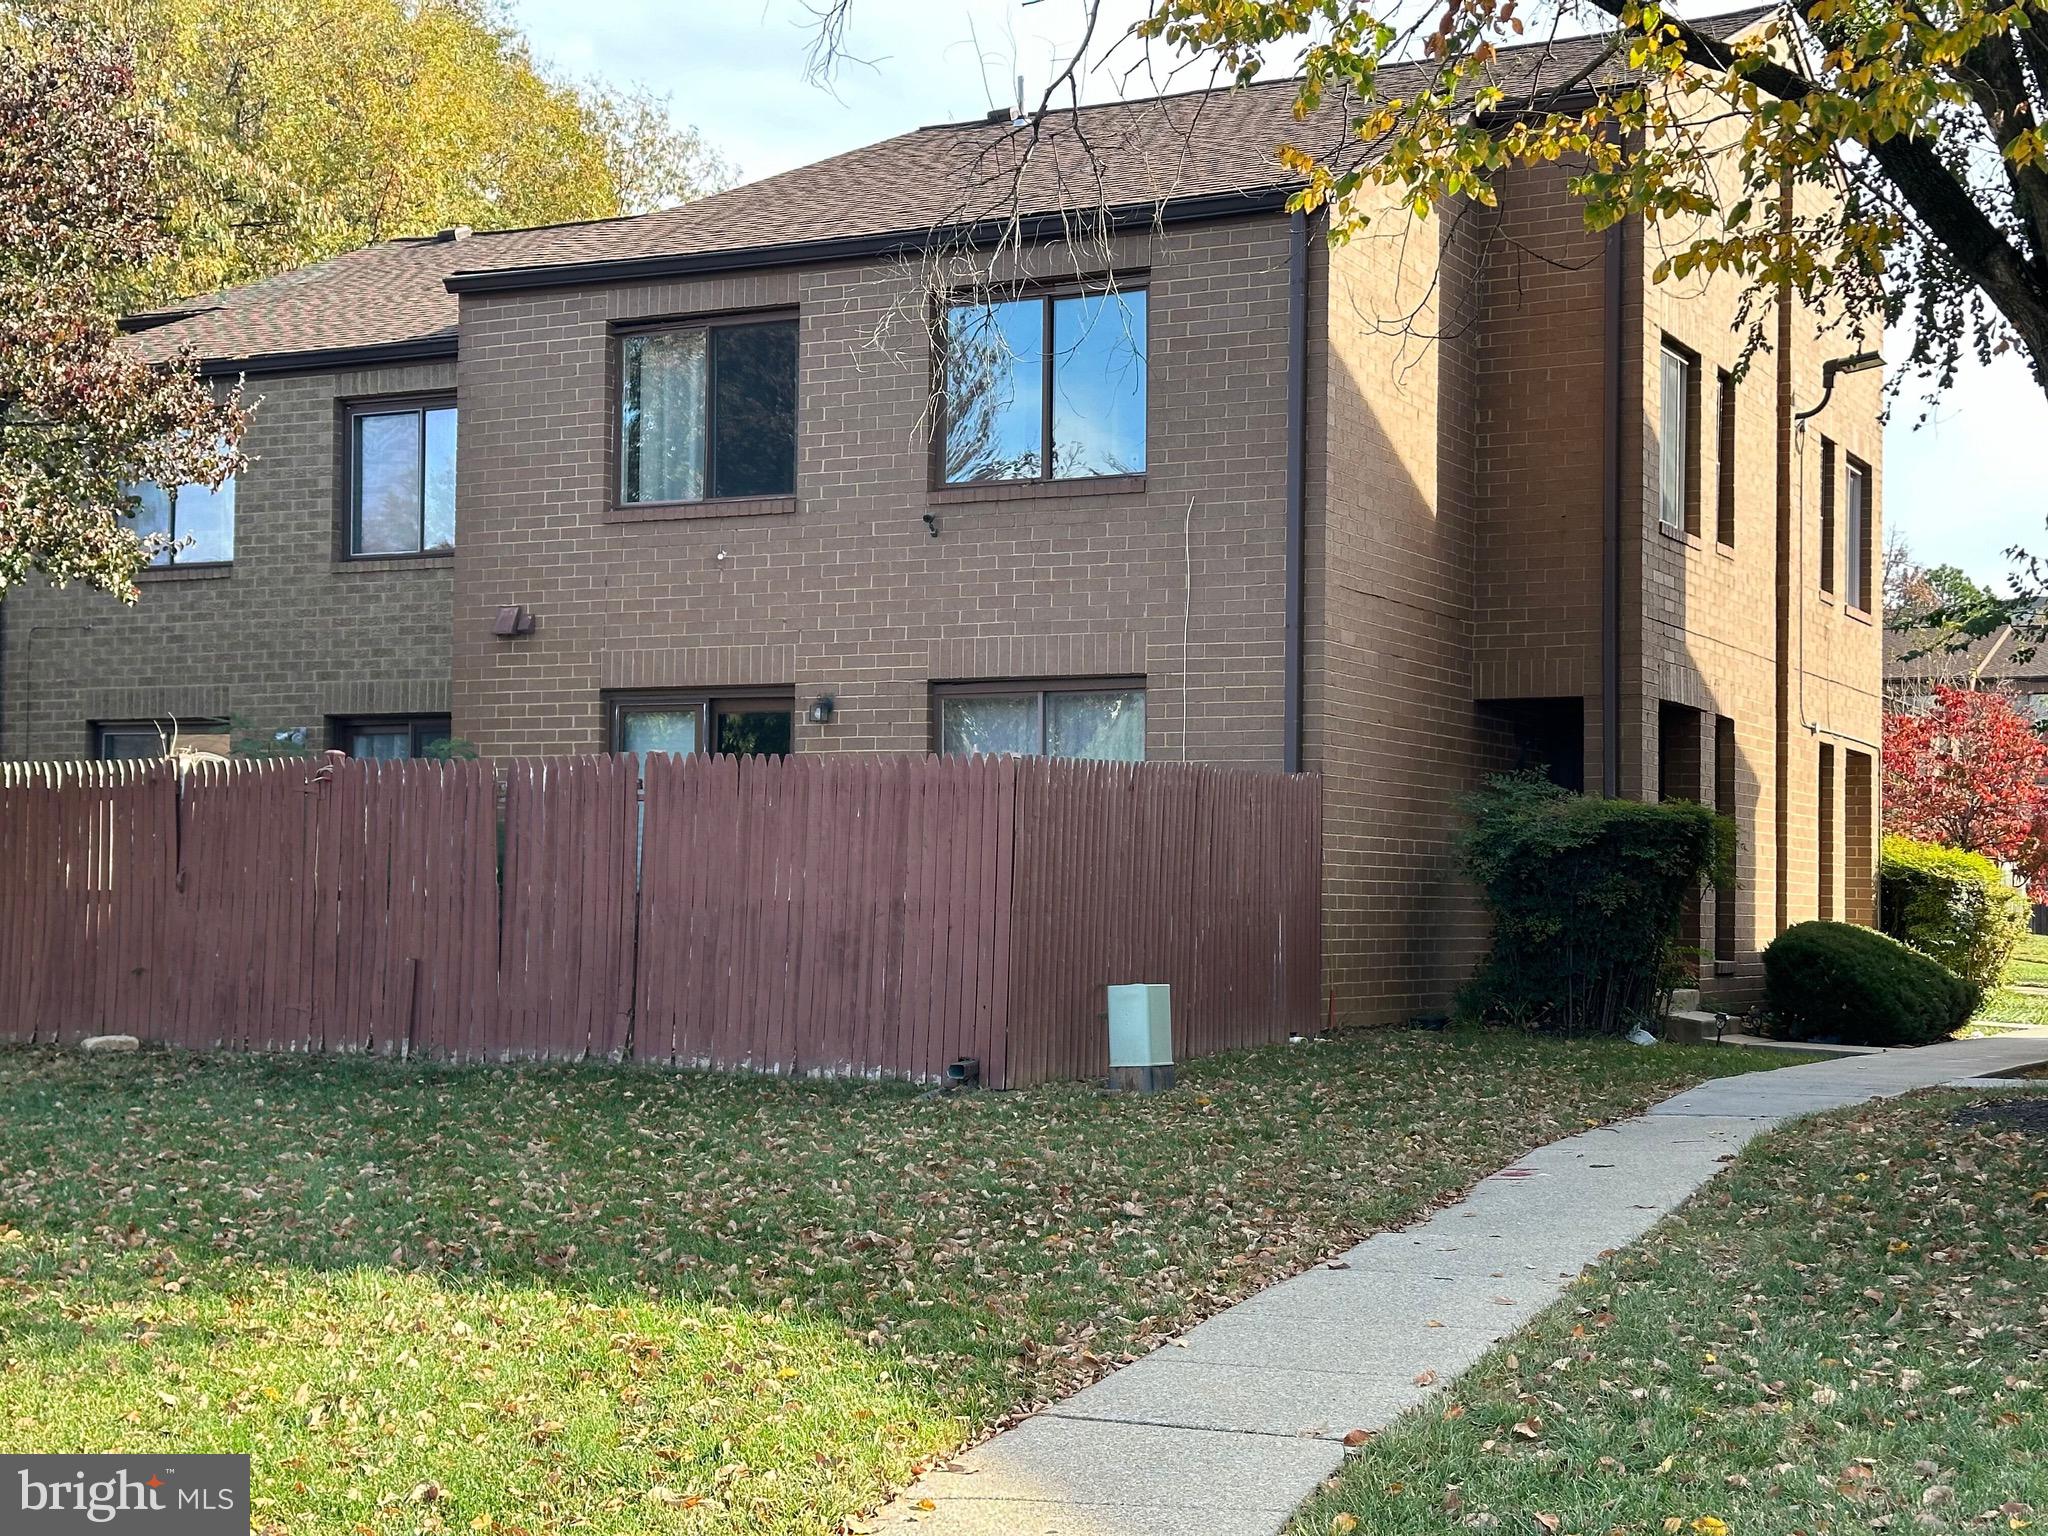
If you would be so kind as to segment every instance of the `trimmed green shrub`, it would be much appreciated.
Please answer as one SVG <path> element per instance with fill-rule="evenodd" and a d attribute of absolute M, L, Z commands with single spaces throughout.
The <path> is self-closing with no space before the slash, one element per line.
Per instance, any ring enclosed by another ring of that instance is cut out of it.
<path fill-rule="evenodd" d="M 1984 991 L 1998 985 L 2015 946 L 2028 928 L 2030 902 L 1991 860 L 1981 855 L 1892 834 L 1884 837 L 1880 870 L 1880 927 L 1886 933 L 1930 957 Z"/>
<path fill-rule="evenodd" d="M 1733 841 L 1725 819 L 1691 802 L 1648 803 L 1585 797 L 1527 774 L 1498 777 L 1465 803 L 1472 823 L 1465 839 L 1466 864 L 1493 912 L 1493 940 L 1489 955 L 1459 1001 L 1464 1013 L 1562 1034 L 1620 1034 L 1654 1020 L 1677 953 L 1677 929 L 1686 902 L 1714 871 L 1728 868 Z"/>
<path fill-rule="evenodd" d="M 1968 1021 L 1979 1000 L 1978 989 L 1937 962 L 1882 933 L 1851 924 L 1813 920 L 1789 927 L 1764 950 L 1766 1001 L 1773 1017 L 1772 1032 L 1782 1038 L 1835 1040 L 1858 1045 L 1918 1045 L 1946 1038 Z"/>

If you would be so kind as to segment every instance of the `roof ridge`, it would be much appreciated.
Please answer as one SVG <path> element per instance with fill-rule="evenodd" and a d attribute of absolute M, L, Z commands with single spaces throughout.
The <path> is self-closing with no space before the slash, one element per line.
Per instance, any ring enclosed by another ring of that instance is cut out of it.
<path fill-rule="evenodd" d="M 995 208 L 978 200 L 1002 192 L 1001 208 L 1043 219 L 1070 205 L 1085 170 L 1086 196 L 1114 209 L 1155 208 L 1170 200 L 1202 218 L 1236 216 L 1288 183 L 1273 150 L 1297 129 L 1292 111 L 1301 76 L 1276 72 L 1240 86 L 1233 79 L 1090 104 L 1078 129 L 1048 125 L 1034 154 L 1019 154 L 1024 135 L 990 119 L 908 130 L 679 205 L 638 214 L 476 230 L 468 240 L 444 240 L 438 230 L 398 236 L 205 295 L 188 295 L 138 320 L 137 343 L 151 356 L 190 347 L 206 358 L 276 360 L 444 339 L 457 324 L 458 304 L 449 286 L 514 288 L 528 274 L 551 272 L 550 282 L 582 282 L 747 264 L 774 265 L 805 253 L 895 250 L 908 238 Z M 1606 33 L 1538 37 L 1503 49 L 1505 74 L 1529 91 L 1583 78 Z M 1775 4 L 1717 13 L 1694 23 L 1727 37 L 1774 13 Z M 1429 59 L 1390 62 L 1383 89 L 1403 93 Z M 1332 93 L 1330 126 L 1350 116 Z M 1166 79 L 1175 84 L 1200 66 L 1197 60 Z M 471 281 L 507 273 L 504 282 Z"/>
<path fill-rule="evenodd" d="M 1074 111 L 1094 112 L 1209 95 L 1225 95 L 1265 88 L 1285 86 L 1299 87 L 1306 76 L 1294 74 L 1256 77 L 1244 82 L 1229 82 L 1079 104 L 1078 108 L 1057 108 L 1062 117 Z M 996 118 L 993 110 L 979 117 L 928 124 L 876 141 L 872 148 L 894 139 L 920 134 L 1014 124 L 1014 120 Z M 1734 8 L 1687 20 L 1694 28 L 1708 28 L 1740 18 L 1759 19 L 1781 9 L 1777 0 Z M 1497 47 L 1496 57 L 1516 56 L 1562 43 L 1578 42 L 1599 34 L 1575 33 L 1536 38 Z M 1381 68 L 1415 67 L 1428 61 L 1421 58 L 1381 60 Z"/>

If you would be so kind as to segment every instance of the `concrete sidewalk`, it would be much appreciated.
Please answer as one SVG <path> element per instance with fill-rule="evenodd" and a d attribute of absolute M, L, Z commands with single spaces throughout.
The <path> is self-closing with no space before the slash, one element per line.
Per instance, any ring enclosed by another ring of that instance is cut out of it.
<path fill-rule="evenodd" d="M 1746 1142 L 1782 1119 L 2002 1072 L 2048 1058 L 2048 1041 L 1986 1038 L 1709 1081 L 1659 1103 L 1646 1114 L 1552 1143 L 1479 1183 L 1465 1199 L 1411 1228 L 1378 1234 L 1334 1261 L 1267 1289 L 1166 1346 L 935 1470 L 882 1513 L 882 1524 L 951 1536 L 1275 1536 L 1302 1500 L 1341 1465 L 1347 1431 L 1382 1428 L 1557 1299 L 1583 1267 L 1638 1237 L 1707 1182 Z"/>

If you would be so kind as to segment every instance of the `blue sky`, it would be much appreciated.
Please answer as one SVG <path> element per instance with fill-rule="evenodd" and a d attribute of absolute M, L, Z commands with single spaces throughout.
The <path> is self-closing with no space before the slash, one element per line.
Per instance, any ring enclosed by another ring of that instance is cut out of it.
<path fill-rule="evenodd" d="M 847 65 L 830 92 L 803 82 L 811 0 L 511 0 L 538 52 L 565 73 L 642 83 L 668 95 L 677 118 L 695 124 L 750 180 L 929 123 L 969 118 L 1010 99 L 1020 72 L 1034 100 L 1079 40 L 1082 0 L 855 0 L 848 52 L 867 62 Z M 1899 399 L 1887 436 L 1883 494 L 1887 522 L 1925 563 L 1953 562 L 1981 579 L 1999 579 L 2009 566 L 2001 551 L 2015 542 L 2048 552 L 2048 480 L 2024 461 L 2048 443 L 2048 402 L 2021 365 L 2009 358 L 1990 370 L 1973 370 L 1916 430 L 1926 403 L 1916 390 Z M 1105 46 L 1145 9 L 1142 0 L 1110 0 L 1089 73 L 1091 98 L 1147 93 L 1161 84 L 1142 71 L 1125 81 L 1134 55 Z"/>

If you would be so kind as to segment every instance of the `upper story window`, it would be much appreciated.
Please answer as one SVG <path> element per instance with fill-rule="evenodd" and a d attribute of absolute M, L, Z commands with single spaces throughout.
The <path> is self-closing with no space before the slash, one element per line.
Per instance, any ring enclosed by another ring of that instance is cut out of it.
<path fill-rule="evenodd" d="M 1137 475 L 1146 471 L 1147 291 L 1140 287 L 1106 291 L 1054 293 L 1005 301 L 949 305 L 944 316 L 940 370 L 944 420 L 941 478 L 945 485 Z"/>
<path fill-rule="evenodd" d="M 234 547 L 235 481 L 231 476 L 213 491 L 197 484 L 166 489 L 149 483 L 127 488 L 139 506 L 132 523 L 138 536 L 166 535 L 172 543 L 156 552 L 149 563 L 155 567 L 231 563 Z"/>
<path fill-rule="evenodd" d="M 1660 521 L 1668 528 L 1699 534 L 1699 365 L 1697 357 L 1667 339 L 1661 351 L 1659 406 L 1659 469 L 1658 480 Z"/>
<path fill-rule="evenodd" d="M 1734 376 L 1727 369 L 1718 372 L 1717 423 L 1717 543 L 1731 549 L 1736 544 L 1737 457 L 1737 388 Z"/>
<path fill-rule="evenodd" d="M 795 494 L 798 322 L 786 319 L 719 322 L 629 333 L 619 340 L 619 499 L 623 506 Z"/>
<path fill-rule="evenodd" d="M 399 556 L 452 550 L 455 536 L 456 453 L 457 409 L 449 400 L 394 405 L 365 405 L 350 411 L 351 482 L 348 550 L 353 557 Z"/>
<path fill-rule="evenodd" d="M 1035 756 L 1138 762 L 1145 756 L 1145 690 L 1140 683 L 1090 679 L 1043 682 L 935 684 L 938 748 L 944 755 Z"/>
<path fill-rule="evenodd" d="M 1872 545 L 1868 498 L 1869 472 L 1863 464 L 1852 457 L 1847 459 L 1844 468 L 1842 492 L 1845 542 L 1844 596 L 1847 607 L 1868 611 L 1872 575 Z"/>
<path fill-rule="evenodd" d="M 1833 441 L 1823 436 L 1821 443 L 1819 518 L 1819 586 L 1822 593 L 1833 594 L 1836 590 L 1836 543 L 1837 449 Z"/>

